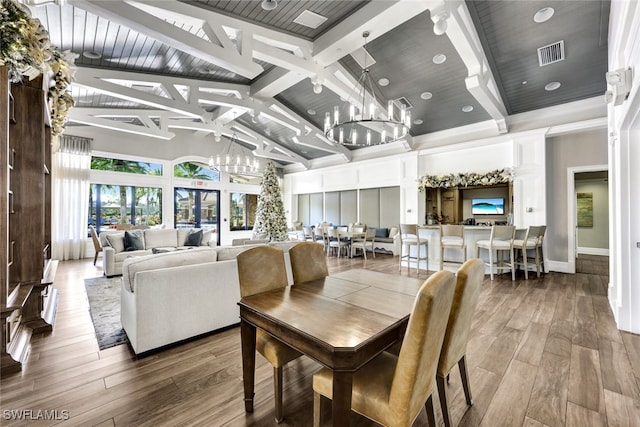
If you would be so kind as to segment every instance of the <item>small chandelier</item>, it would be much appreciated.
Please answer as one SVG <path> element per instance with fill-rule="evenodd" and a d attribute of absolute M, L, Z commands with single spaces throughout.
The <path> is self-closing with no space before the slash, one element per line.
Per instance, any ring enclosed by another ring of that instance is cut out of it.
<path fill-rule="evenodd" d="M 338 144 L 357 147 L 363 147 L 394 142 L 404 138 L 409 132 L 411 121 L 411 116 L 405 105 L 400 103 L 399 108 L 393 100 L 388 101 L 386 111 L 379 111 L 373 83 L 366 65 L 366 54 L 365 57 L 365 64 L 354 91 L 346 102 L 348 109 L 348 120 L 340 121 L 340 106 L 333 106 L 333 117 L 330 112 L 325 112 L 324 130 L 325 136 L 331 141 Z M 366 31 L 362 34 L 365 40 L 364 47 L 366 51 L 366 40 L 370 32 Z"/>
<path fill-rule="evenodd" d="M 213 155 L 210 156 L 208 164 L 210 168 L 218 171 L 219 172 L 236 173 L 247 174 L 256 174 L 259 170 L 259 161 L 245 154 L 234 153 L 234 147 L 238 140 L 234 131 L 227 147 L 225 154 L 218 154 L 214 157 Z"/>

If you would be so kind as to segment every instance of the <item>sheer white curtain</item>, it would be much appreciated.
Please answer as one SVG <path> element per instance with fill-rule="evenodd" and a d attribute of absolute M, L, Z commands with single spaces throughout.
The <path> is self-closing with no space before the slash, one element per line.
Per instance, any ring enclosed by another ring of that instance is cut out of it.
<path fill-rule="evenodd" d="M 52 258 L 60 260 L 79 259 L 84 257 L 86 244 L 89 242 L 87 238 L 87 222 L 90 181 L 90 166 L 91 162 L 90 145 L 91 139 L 73 136 L 64 135 L 61 140 L 59 150 L 53 154 L 52 183 Z"/>

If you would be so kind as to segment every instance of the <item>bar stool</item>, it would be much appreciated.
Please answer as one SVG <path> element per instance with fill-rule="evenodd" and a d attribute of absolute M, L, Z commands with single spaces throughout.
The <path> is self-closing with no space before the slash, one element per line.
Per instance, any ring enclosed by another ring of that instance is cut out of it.
<path fill-rule="evenodd" d="M 513 244 L 514 253 L 516 257 L 516 265 L 521 266 L 524 271 L 525 279 L 528 280 L 529 267 L 535 264 L 537 275 L 537 277 L 540 277 L 540 264 L 538 256 L 538 250 L 537 250 L 539 230 L 540 227 L 536 226 L 531 226 L 527 228 L 522 239 L 514 239 Z M 529 256 L 529 250 L 534 252 L 532 257 Z"/>
<path fill-rule="evenodd" d="M 491 280 L 493 280 L 493 275 L 494 266 L 497 271 L 510 269 L 512 274 L 512 280 L 515 280 L 515 266 L 513 245 L 513 241 L 515 233 L 515 226 L 498 226 L 494 225 L 491 229 L 490 240 L 480 240 L 476 242 L 477 257 L 480 258 L 480 249 L 486 249 L 489 253 L 489 263 L 484 264 L 489 267 Z M 505 264 L 503 257 L 505 250 L 509 255 L 509 262 Z M 494 265 L 493 252 L 496 251 L 496 261 Z"/>
<path fill-rule="evenodd" d="M 545 274 L 545 265 L 543 251 L 543 244 L 547 226 L 542 224 L 538 229 L 537 241 L 536 248 L 536 264 L 539 265 L 539 271 Z"/>
<path fill-rule="evenodd" d="M 401 271 L 402 261 L 406 259 L 408 268 L 410 271 L 410 263 L 412 260 L 416 262 L 416 272 L 419 272 L 419 264 L 421 260 L 426 260 L 426 269 L 429 270 L 428 257 L 428 240 L 421 240 L 418 231 L 418 226 L 415 224 L 400 224 L 400 246 L 399 271 Z M 411 248 L 416 247 L 416 255 L 411 257 Z M 425 256 L 421 256 L 421 250 L 424 247 Z M 406 246 L 406 254 L 403 255 L 403 253 Z"/>
<path fill-rule="evenodd" d="M 440 230 L 440 244 L 441 248 L 440 265 L 440 270 L 442 270 L 445 262 L 452 263 L 462 264 L 466 261 L 467 257 L 466 244 L 464 234 L 464 225 L 441 225 Z M 462 262 L 447 260 L 445 260 L 445 249 L 454 249 L 462 251 L 463 258 Z"/>

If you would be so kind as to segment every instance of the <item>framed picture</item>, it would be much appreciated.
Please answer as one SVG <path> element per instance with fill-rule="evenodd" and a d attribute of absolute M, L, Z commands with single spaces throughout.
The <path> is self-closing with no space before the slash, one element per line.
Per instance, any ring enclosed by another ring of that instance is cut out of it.
<path fill-rule="evenodd" d="M 589 192 L 590 193 L 577 193 L 577 227 L 593 227 L 593 193 Z"/>

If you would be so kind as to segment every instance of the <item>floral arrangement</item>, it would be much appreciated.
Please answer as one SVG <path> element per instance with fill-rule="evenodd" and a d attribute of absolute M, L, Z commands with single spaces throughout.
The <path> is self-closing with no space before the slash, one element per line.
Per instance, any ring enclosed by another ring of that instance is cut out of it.
<path fill-rule="evenodd" d="M 41 74 L 52 74 L 52 84 L 47 94 L 50 107 L 52 134 L 57 135 L 61 134 L 69 112 L 74 104 L 72 97 L 68 91 L 73 75 L 74 70 L 69 64 L 73 64 L 74 55 L 69 52 L 62 53 L 56 48 L 50 45 L 47 32 L 38 19 L 32 18 L 28 8 L 9 0 L 0 0 L 0 66 L 7 65 L 9 72 L 9 80 L 14 83 L 19 82 L 25 77 L 32 79 Z"/>
<path fill-rule="evenodd" d="M 506 168 L 488 172 L 484 174 L 472 172 L 473 173 L 463 173 L 443 175 L 425 175 L 419 179 L 419 191 L 423 191 L 427 188 L 447 188 L 456 187 L 479 186 L 485 186 L 503 183 L 507 183 L 513 181 L 513 173 L 512 169 Z"/>

